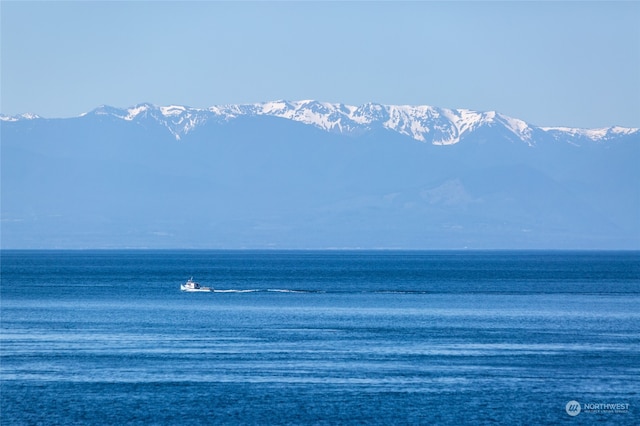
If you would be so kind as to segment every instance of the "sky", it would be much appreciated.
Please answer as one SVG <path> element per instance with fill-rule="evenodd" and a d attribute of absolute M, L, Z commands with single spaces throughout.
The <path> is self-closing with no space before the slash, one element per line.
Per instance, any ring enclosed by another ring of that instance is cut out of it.
<path fill-rule="evenodd" d="M 33 2 L 5 0 L 1 1 L 0 112 L 9 116 L 29 112 L 48 118 L 74 117 L 102 105 L 128 107 L 144 102 L 205 108 L 215 105 L 252 103 L 283 99 L 292 100 L 310 99 L 355 105 L 367 103 L 421 105 L 489 111 L 494 110 L 539 126 L 564 126 L 590 128 L 613 126 L 640 127 L 640 2 L 590 1 L 498 1 L 324 2 L 302 1 L 192 1 L 110 1 Z"/>

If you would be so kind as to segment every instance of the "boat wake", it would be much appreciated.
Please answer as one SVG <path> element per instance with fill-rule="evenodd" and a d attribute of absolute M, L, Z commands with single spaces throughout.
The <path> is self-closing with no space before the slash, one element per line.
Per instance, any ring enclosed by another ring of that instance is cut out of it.
<path fill-rule="evenodd" d="M 330 290 L 316 290 L 294 289 L 284 289 L 272 288 L 270 289 L 211 289 L 210 291 L 214 293 L 282 293 L 305 294 L 326 294 L 330 293 L 343 294 L 360 294 L 364 293 L 379 294 L 403 294 L 410 295 L 433 294 L 429 291 L 419 290 L 396 290 L 392 289 L 384 290 L 356 291 L 358 290 L 351 291 L 337 290 L 334 291 Z"/>
<path fill-rule="evenodd" d="M 427 294 L 432 293 L 423 290 L 399 289 L 375 289 L 363 291 L 359 291 L 355 289 L 351 291 L 345 290 L 325 290 L 309 289 L 265 288 L 241 289 L 234 288 L 228 289 L 219 289 L 200 285 L 191 278 L 185 283 L 180 286 L 181 290 L 187 292 L 201 292 L 224 293 L 290 293 L 298 294 L 339 293 L 344 294 L 355 293 L 401 294 Z"/>
<path fill-rule="evenodd" d="M 211 292 L 218 293 L 258 293 L 265 292 L 263 293 L 269 292 L 274 293 L 272 292 L 279 293 L 325 293 L 324 291 L 312 290 L 306 290 L 284 289 L 215 289 Z"/>

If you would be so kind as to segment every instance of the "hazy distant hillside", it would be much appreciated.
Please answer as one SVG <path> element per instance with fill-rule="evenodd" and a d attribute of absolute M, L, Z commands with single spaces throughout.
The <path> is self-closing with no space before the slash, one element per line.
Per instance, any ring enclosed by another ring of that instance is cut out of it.
<path fill-rule="evenodd" d="M 311 101 L 216 107 L 204 110 L 143 104 L 129 109 L 102 107 L 77 118 L 45 119 L 32 116 L 1 117 L 2 181 L 2 248 L 148 247 L 251 248 L 322 248 L 339 247 L 392 248 L 640 248 L 640 134 L 637 129 L 612 128 L 591 130 L 537 127 L 500 114 L 422 107 L 368 105 L 357 107 Z"/>

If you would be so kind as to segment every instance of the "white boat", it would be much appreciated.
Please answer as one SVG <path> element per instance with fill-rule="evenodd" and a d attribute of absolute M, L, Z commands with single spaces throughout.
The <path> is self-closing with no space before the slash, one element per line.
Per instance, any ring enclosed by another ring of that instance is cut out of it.
<path fill-rule="evenodd" d="M 182 291 L 189 292 L 212 292 L 213 290 L 212 288 L 204 286 L 202 286 L 198 283 L 194 281 L 193 282 L 193 278 L 190 278 L 185 284 L 181 284 L 180 288 Z"/>

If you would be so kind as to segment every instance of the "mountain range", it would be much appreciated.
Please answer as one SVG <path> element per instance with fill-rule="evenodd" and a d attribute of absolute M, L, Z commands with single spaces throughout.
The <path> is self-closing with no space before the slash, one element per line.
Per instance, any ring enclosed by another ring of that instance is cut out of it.
<path fill-rule="evenodd" d="M 378 129 L 387 129 L 423 142 L 439 145 L 454 144 L 485 129 L 500 128 L 505 136 L 531 144 L 550 139 L 560 140 L 564 139 L 573 143 L 583 143 L 587 141 L 606 141 L 626 136 L 639 134 L 639 129 L 616 126 L 596 129 L 581 129 L 562 127 L 538 127 L 494 111 L 481 112 L 464 109 L 448 109 L 429 106 L 385 105 L 370 103 L 358 106 L 321 102 L 310 100 L 292 102 L 283 100 L 256 104 L 215 106 L 205 109 L 190 108 L 183 106 L 157 106 L 147 103 L 124 109 L 107 106 L 101 106 L 79 117 L 108 116 L 139 123 L 154 121 L 165 128 L 178 140 L 199 127 L 216 123 L 220 124 L 241 117 L 272 116 L 308 124 L 327 131 L 341 134 L 358 135 Z M 12 121 L 42 119 L 34 114 L 28 113 L 17 116 L 0 115 L 0 121 Z"/>
<path fill-rule="evenodd" d="M 536 126 L 500 113 L 421 106 L 368 104 L 355 106 L 306 100 L 218 106 L 203 109 L 143 104 L 128 108 L 101 106 L 78 117 L 48 119 L 32 114 L 0 117 L 2 160 L 2 248 L 393 248 L 424 249 L 457 248 L 499 249 L 514 248 L 640 249 L 640 129 L 617 127 L 586 129 Z"/>

